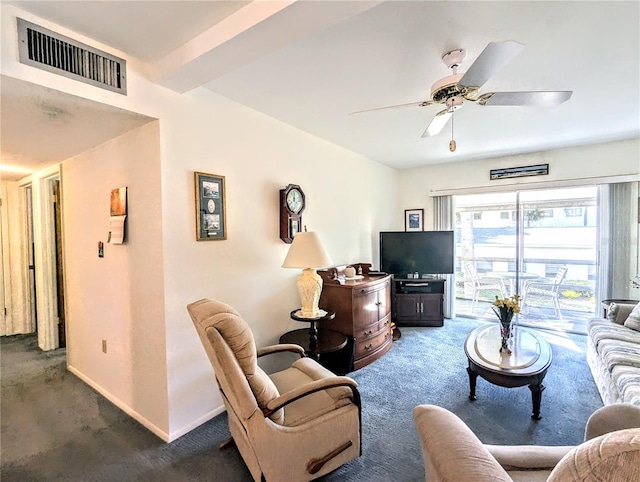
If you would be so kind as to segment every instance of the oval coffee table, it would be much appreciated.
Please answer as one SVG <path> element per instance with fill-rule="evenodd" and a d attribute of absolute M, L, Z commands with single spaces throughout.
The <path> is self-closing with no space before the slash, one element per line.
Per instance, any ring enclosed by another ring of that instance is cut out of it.
<path fill-rule="evenodd" d="M 544 338 L 532 330 L 518 326 L 514 327 L 514 335 L 511 355 L 500 352 L 501 341 L 499 324 L 488 326 L 483 326 L 471 331 L 465 342 L 465 351 L 469 365 L 467 369 L 470 385 L 470 400 L 476 400 L 476 381 L 478 376 L 495 385 L 510 388 L 520 387 L 528 385 L 532 395 L 532 418 L 539 420 L 542 391 L 545 389 L 542 382 L 552 361 L 552 352 L 549 344 Z"/>

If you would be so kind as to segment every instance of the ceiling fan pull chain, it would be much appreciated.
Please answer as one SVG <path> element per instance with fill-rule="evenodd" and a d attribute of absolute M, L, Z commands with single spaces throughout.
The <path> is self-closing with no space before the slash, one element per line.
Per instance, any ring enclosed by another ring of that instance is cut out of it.
<path fill-rule="evenodd" d="M 452 111 L 451 122 L 451 136 L 452 138 L 449 144 L 449 146 L 450 152 L 454 152 L 456 149 L 456 142 L 454 139 L 454 115 Z"/>

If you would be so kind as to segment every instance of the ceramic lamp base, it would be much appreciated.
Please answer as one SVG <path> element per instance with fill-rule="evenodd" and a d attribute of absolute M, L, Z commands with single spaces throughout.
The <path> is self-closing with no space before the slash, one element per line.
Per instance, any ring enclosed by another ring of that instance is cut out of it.
<path fill-rule="evenodd" d="M 315 269 L 311 268 L 305 268 L 297 281 L 298 290 L 301 301 L 301 305 L 300 316 L 306 318 L 318 318 L 321 313 L 318 306 L 323 284 L 322 278 L 317 273 Z"/>

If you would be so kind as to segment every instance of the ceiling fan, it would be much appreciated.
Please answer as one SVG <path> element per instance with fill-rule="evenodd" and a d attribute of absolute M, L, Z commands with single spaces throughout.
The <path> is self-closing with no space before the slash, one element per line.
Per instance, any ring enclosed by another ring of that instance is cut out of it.
<path fill-rule="evenodd" d="M 524 44 L 514 41 L 506 41 L 490 42 L 464 74 L 458 74 L 457 70 L 467 53 L 461 49 L 452 50 L 443 55 L 442 60 L 453 73 L 437 81 L 431 86 L 431 99 L 424 101 L 381 107 L 353 112 L 352 114 L 368 112 L 393 108 L 417 106 L 422 107 L 438 104 L 442 104 L 447 107 L 435 115 L 421 137 L 428 137 L 438 135 L 452 116 L 454 111 L 462 107 L 465 101 L 473 102 L 482 106 L 554 106 L 569 100 L 573 91 L 526 91 L 504 92 L 488 92 L 480 94 L 480 88 L 500 69 L 513 59 L 524 48 Z M 455 151 L 455 141 L 451 141 L 450 150 Z"/>

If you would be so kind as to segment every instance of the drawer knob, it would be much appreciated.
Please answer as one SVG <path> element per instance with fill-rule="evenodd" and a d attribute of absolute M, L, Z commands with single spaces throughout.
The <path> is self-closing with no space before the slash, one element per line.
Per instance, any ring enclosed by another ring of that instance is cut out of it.
<path fill-rule="evenodd" d="M 364 332 L 364 335 L 367 336 L 372 334 L 372 330 L 368 330 Z"/>
<path fill-rule="evenodd" d="M 365 350 L 371 350 L 372 346 L 372 344 L 367 345 L 365 346 Z"/>

